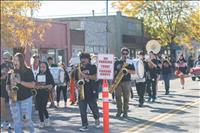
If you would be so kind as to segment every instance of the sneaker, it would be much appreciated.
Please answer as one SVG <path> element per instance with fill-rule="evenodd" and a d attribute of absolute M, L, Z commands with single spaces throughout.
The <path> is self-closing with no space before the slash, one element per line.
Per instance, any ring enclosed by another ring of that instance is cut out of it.
<path fill-rule="evenodd" d="M 123 117 L 126 118 L 128 117 L 127 113 L 123 113 Z"/>
<path fill-rule="evenodd" d="M 154 99 L 153 97 L 152 102 L 155 102 L 155 98 Z"/>
<path fill-rule="evenodd" d="M 165 95 L 168 95 L 169 93 L 169 91 L 166 91 Z"/>
<path fill-rule="evenodd" d="M 143 104 L 139 104 L 138 107 L 143 107 Z"/>
<path fill-rule="evenodd" d="M 96 118 L 95 123 L 96 128 L 100 128 L 100 122 L 98 118 L 97 120 Z"/>
<path fill-rule="evenodd" d="M 74 105 L 75 103 L 76 102 L 71 102 L 70 106 L 71 105 Z"/>
<path fill-rule="evenodd" d="M 59 103 L 57 103 L 57 107 L 59 107 Z"/>
<path fill-rule="evenodd" d="M 151 100 L 151 98 L 148 98 L 148 102 L 152 101 Z"/>
<path fill-rule="evenodd" d="M 46 120 L 45 118 L 44 124 L 45 122 L 45 126 L 50 126 L 50 119 L 48 118 Z"/>
<path fill-rule="evenodd" d="M 121 113 L 117 113 L 116 116 L 117 117 L 119 118 L 121 115 Z"/>
<path fill-rule="evenodd" d="M 9 127 L 9 123 L 6 121 L 5 121 L 1 124 L 1 128 L 4 129 L 8 129 Z"/>
<path fill-rule="evenodd" d="M 49 108 L 53 108 L 54 107 L 53 104 L 50 104 Z"/>
<path fill-rule="evenodd" d="M 14 129 L 14 127 L 13 123 L 10 123 L 9 125 L 9 129 Z"/>
<path fill-rule="evenodd" d="M 88 131 L 88 127 L 86 126 L 84 126 L 78 129 L 83 132 Z"/>
<path fill-rule="evenodd" d="M 40 122 L 39 127 L 40 128 L 44 128 L 45 127 L 45 123 L 44 122 Z"/>

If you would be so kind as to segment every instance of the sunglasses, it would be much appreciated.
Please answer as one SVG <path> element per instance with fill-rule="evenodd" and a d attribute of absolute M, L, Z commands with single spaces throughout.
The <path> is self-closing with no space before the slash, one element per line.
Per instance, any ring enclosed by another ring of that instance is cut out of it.
<path fill-rule="evenodd" d="M 122 53 L 122 55 L 128 55 L 128 53 Z"/>

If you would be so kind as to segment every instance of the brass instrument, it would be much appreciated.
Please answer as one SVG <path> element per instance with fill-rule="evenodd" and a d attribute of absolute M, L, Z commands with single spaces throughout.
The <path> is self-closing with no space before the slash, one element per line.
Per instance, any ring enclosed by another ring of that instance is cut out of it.
<path fill-rule="evenodd" d="M 20 75 L 19 74 L 14 72 L 14 70 L 10 70 L 9 74 L 10 72 L 10 85 L 9 85 L 7 90 L 8 92 L 8 94 L 12 102 L 15 103 L 17 100 L 17 91 L 19 90 L 19 86 L 18 88 L 16 81 L 15 83 L 15 79 L 19 79 L 20 81 Z"/>
<path fill-rule="evenodd" d="M 157 40 L 151 40 L 147 42 L 146 47 L 147 53 L 149 53 L 151 51 L 156 54 L 159 53 L 159 52 L 161 48 L 161 46 Z"/>
<path fill-rule="evenodd" d="M 115 79 L 112 85 L 109 90 L 110 93 L 113 93 L 118 86 L 120 82 L 124 76 L 124 75 L 128 74 L 127 69 L 125 67 L 129 66 L 128 65 L 127 63 L 124 63 L 121 69 L 115 78 Z"/>
<path fill-rule="evenodd" d="M 78 85 L 78 90 L 80 98 L 80 100 L 84 100 L 85 99 L 84 90 L 85 81 L 82 77 L 81 79 L 81 72 L 82 74 L 81 69 L 81 64 L 82 63 L 78 64 L 78 79 L 79 79 L 77 83 Z"/>

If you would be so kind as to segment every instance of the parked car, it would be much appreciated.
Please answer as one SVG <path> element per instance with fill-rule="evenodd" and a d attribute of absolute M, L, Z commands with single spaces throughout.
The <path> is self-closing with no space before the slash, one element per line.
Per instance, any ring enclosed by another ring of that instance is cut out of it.
<path fill-rule="evenodd" d="M 197 61 L 194 65 L 194 67 L 190 69 L 190 73 L 192 74 L 192 80 L 195 81 L 197 77 L 200 81 L 200 61 Z"/>

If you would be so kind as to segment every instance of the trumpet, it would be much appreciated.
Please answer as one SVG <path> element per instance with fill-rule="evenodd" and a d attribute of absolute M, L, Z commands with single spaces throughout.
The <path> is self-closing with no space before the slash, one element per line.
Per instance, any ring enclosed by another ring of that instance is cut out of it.
<path fill-rule="evenodd" d="M 79 79 L 77 83 L 78 85 L 78 90 L 80 98 L 80 100 L 84 100 L 85 98 L 84 90 L 85 80 L 81 78 L 81 72 L 82 74 L 81 69 L 81 64 L 82 63 L 78 64 L 78 79 Z"/>
<path fill-rule="evenodd" d="M 8 92 L 8 94 L 10 98 L 13 103 L 17 102 L 17 91 L 19 90 L 19 86 L 18 88 L 16 81 L 15 83 L 15 79 L 19 79 L 20 81 L 20 75 L 19 74 L 14 72 L 14 70 L 11 70 L 10 73 L 10 85 L 9 85 L 7 90 Z"/>
<path fill-rule="evenodd" d="M 128 74 L 126 67 L 129 65 L 126 63 L 124 64 L 123 65 L 121 69 L 117 75 L 112 85 L 109 90 L 110 93 L 113 93 L 117 87 L 124 76 L 124 75 Z"/>

